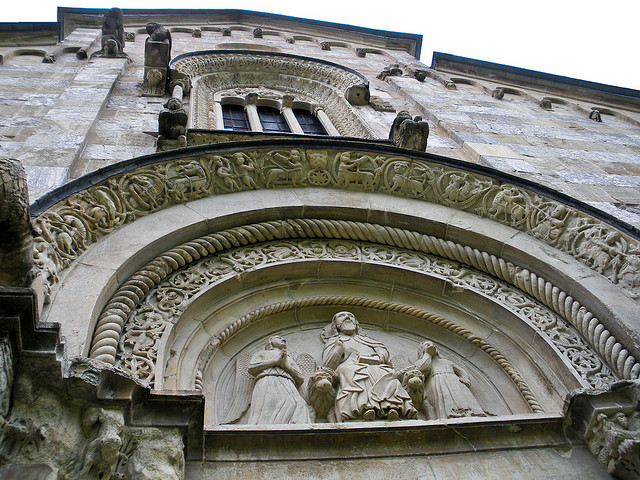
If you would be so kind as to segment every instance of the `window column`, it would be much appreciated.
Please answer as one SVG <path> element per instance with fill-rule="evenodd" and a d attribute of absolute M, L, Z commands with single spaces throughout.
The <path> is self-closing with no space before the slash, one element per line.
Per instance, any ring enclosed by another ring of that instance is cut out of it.
<path fill-rule="evenodd" d="M 251 131 L 258 132 L 263 132 L 262 124 L 261 124 L 257 109 L 257 103 L 258 97 L 257 93 L 249 93 L 245 98 L 245 106 L 251 129 Z"/>
<path fill-rule="evenodd" d="M 297 119 L 292 109 L 294 97 L 291 95 L 284 95 L 282 101 L 282 113 L 287 122 L 292 133 L 299 134 L 305 134 Z"/>
<path fill-rule="evenodd" d="M 340 134 L 334 126 L 328 116 L 323 110 L 319 108 L 315 108 L 315 114 L 318 119 L 326 131 L 328 135 L 333 136 L 340 136 Z"/>

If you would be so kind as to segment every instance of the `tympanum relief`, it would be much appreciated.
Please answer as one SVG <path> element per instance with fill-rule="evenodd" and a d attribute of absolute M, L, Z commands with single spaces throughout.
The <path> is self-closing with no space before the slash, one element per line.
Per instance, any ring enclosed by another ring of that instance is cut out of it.
<path fill-rule="evenodd" d="M 400 352 L 391 359 L 389 350 L 384 343 L 366 334 L 353 313 L 342 311 L 335 314 L 330 322 L 321 332 L 317 341 L 322 341 L 322 350 L 317 362 L 313 355 L 303 351 L 295 357 L 288 351 L 286 339 L 280 335 L 270 336 L 264 348 L 252 353 L 246 351 L 240 352 L 235 361 L 235 377 L 223 382 L 222 389 L 232 389 L 228 405 L 219 406 L 221 424 L 238 423 L 252 425 L 277 424 L 306 424 L 315 422 L 380 421 L 415 419 L 440 419 L 488 415 L 472 392 L 473 379 L 461 366 L 439 356 L 436 345 L 427 339 L 418 346 L 418 358 L 411 362 L 406 359 L 412 352 Z"/>

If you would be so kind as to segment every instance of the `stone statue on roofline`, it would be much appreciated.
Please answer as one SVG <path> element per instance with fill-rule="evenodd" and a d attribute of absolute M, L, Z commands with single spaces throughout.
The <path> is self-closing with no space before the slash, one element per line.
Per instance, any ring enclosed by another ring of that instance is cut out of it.
<path fill-rule="evenodd" d="M 124 51 L 125 39 L 123 16 L 122 12 L 119 8 L 115 7 L 104 13 L 102 28 L 101 50 L 92 53 L 91 58 L 97 57 L 120 58 L 130 58 Z"/>

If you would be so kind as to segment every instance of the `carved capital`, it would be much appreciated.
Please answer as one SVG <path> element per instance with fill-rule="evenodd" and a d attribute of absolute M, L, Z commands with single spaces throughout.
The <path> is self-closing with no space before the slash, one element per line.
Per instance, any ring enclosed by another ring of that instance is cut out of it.
<path fill-rule="evenodd" d="M 569 429 L 582 435 L 592 453 L 607 470 L 611 474 L 618 478 L 628 480 L 640 478 L 640 380 L 613 383 L 607 390 L 595 390 L 574 392 L 567 402 L 566 409 L 570 420 Z"/>

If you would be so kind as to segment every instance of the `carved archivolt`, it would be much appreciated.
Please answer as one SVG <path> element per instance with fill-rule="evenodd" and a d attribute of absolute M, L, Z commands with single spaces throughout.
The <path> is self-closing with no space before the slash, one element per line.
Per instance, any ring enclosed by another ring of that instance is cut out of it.
<path fill-rule="evenodd" d="M 213 195 L 263 188 L 322 187 L 377 192 L 422 200 L 473 213 L 525 232 L 570 255 L 598 273 L 603 275 L 634 299 L 640 298 L 640 243 L 635 239 L 578 209 L 532 191 L 485 176 L 421 159 L 363 151 L 290 148 L 268 148 L 219 153 L 203 153 L 153 164 L 119 174 L 87 189 L 71 195 L 34 219 L 36 263 L 44 273 L 47 285 L 56 284 L 60 273 L 92 243 L 122 225 L 150 213 L 170 206 Z M 556 308 L 567 309 L 564 299 Z M 534 278 L 536 290 L 540 281 Z"/>
<path fill-rule="evenodd" d="M 178 60 L 172 65 L 175 69 L 191 78 L 195 85 L 194 128 L 216 129 L 214 98 L 220 91 L 239 90 L 250 88 L 264 88 L 295 95 L 296 99 L 311 99 L 312 103 L 323 109 L 341 135 L 375 139 L 375 135 L 365 123 L 361 121 L 345 97 L 345 93 L 352 87 L 356 87 L 363 84 L 364 78 L 353 72 L 335 65 L 296 57 L 217 52 L 213 54 L 190 56 Z"/>
<path fill-rule="evenodd" d="M 640 365 L 589 311 L 560 289 L 531 272 L 487 253 L 435 237 L 401 229 L 366 223 L 319 219 L 292 219 L 243 226 L 208 235 L 174 248 L 155 259 L 125 282 L 108 303 L 98 320 L 90 354 L 94 358 L 121 365 L 146 381 L 152 381 L 157 357 L 157 342 L 169 324 L 177 321 L 193 296 L 225 276 L 266 264 L 297 258 L 343 258 L 389 264 L 440 275 L 454 284 L 482 292 L 528 320 L 548 337 L 588 384 L 598 386 L 615 381 L 615 376 L 579 335 L 562 318 L 578 330 L 620 378 L 638 378 Z M 242 246 L 275 240 L 330 238 L 375 243 L 362 245 L 354 242 L 327 243 L 308 240 L 297 242 L 265 244 L 259 248 Z"/>

